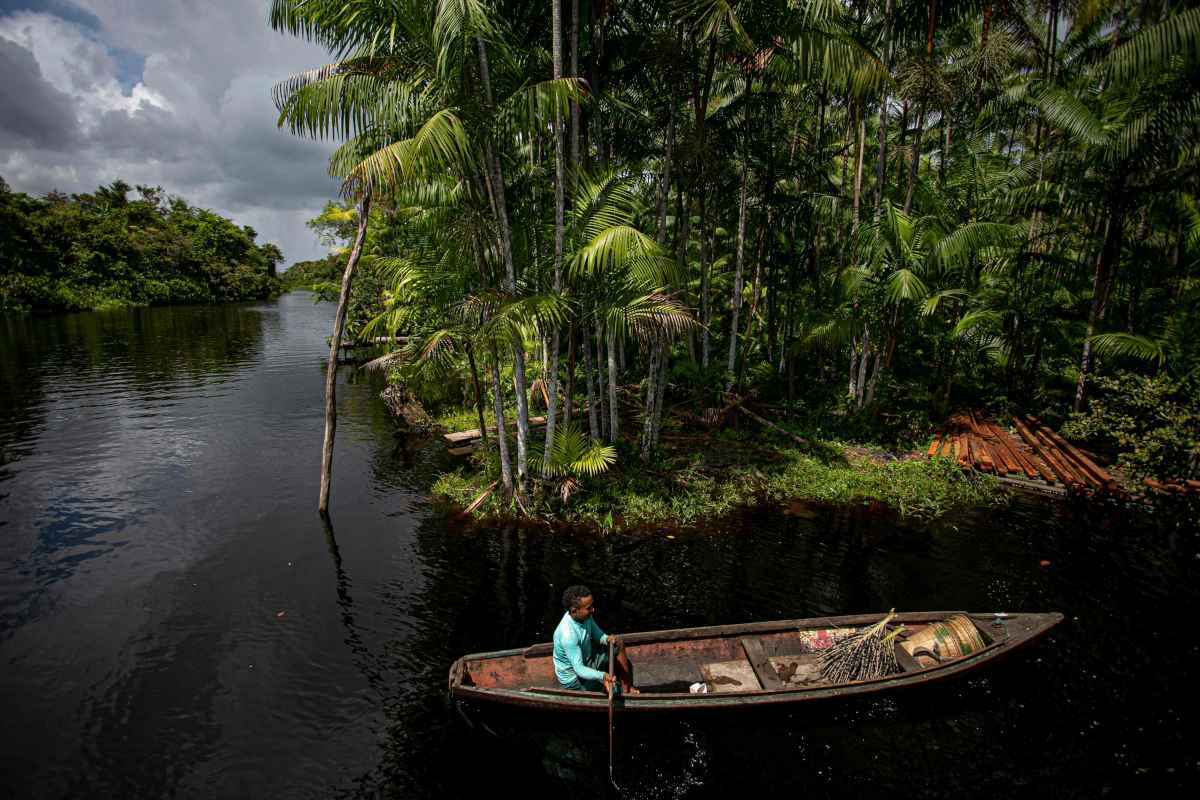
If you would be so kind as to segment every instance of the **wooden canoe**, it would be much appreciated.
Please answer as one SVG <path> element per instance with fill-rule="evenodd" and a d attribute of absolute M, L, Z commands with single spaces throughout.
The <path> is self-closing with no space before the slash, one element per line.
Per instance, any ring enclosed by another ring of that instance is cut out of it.
<path fill-rule="evenodd" d="M 952 678 L 979 668 L 1045 634 L 1064 618 L 1060 613 L 1000 613 L 978 614 L 956 611 L 897 613 L 893 624 L 903 624 L 911 637 L 926 625 L 965 613 L 981 634 L 985 647 L 971 654 L 923 667 L 899 647 L 897 652 L 902 672 L 883 678 L 839 684 L 822 683 L 815 668 L 821 651 L 838 632 L 879 622 L 881 614 L 855 615 L 621 634 L 634 667 L 635 684 L 641 692 L 617 699 L 622 712 L 674 711 L 759 706 L 838 698 L 923 685 Z M 449 670 L 449 690 L 455 698 L 510 704 L 548 710 L 606 712 L 609 704 L 604 693 L 562 689 L 555 680 L 551 643 L 542 643 L 525 648 L 467 655 L 456 660 Z M 694 694 L 688 690 L 692 683 L 706 683 L 707 692 Z"/>

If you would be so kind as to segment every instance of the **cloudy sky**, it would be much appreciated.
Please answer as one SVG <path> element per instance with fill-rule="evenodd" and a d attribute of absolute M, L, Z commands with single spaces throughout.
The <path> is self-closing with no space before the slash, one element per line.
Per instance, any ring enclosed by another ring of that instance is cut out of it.
<path fill-rule="evenodd" d="M 55 188 L 67 192 L 90 191 L 119 177 L 131 184 L 156 185 L 258 230 L 260 242 L 273 241 L 283 249 L 287 262 L 319 256 L 324 251 L 304 224 L 337 192 L 324 169 L 333 144 L 299 139 L 277 128 L 270 92 L 274 83 L 299 70 L 328 61 L 322 49 L 268 28 L 269 0 L 0 0 L 0 173 L 13 189 L 39 195 Z"/>

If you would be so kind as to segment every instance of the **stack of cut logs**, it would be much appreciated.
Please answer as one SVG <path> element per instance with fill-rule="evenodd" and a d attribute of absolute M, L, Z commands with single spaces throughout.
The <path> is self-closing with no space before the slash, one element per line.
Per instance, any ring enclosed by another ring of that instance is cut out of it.
<path fill-rule="evenodd" d="M 955 459 L 963 469 L 973 469 L 1013 480 L 1058 487 L 1074 492 L 1102 492 L 1120 494 L 1122 489 L 1113 477 L 1084 453 L 1033 417 L 1012 417 L 1016 436 L 974 412 L 955 414 L 934 439 L 928 450 L 928 457 L 940 456 Z"/>
<path fill-rule="evenodd" d="M 1169 494 L 1190 495 L 1200 495 L 1200 480 L 1166 481 L 1161 482 L 1150 478 L 1146 478 L 1143 483 L 1153 491 Z"/>

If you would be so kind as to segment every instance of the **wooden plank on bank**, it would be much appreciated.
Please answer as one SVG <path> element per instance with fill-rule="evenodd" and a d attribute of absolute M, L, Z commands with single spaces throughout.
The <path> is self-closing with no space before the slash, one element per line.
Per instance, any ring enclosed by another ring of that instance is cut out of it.
<path fill-rule="evenodd" d="M 1026 478 L 1032 480 L 1040 478 L 1051 484 L 1054 479 L 1050 473 L 1038 468 L 1021 450 L 1018 442 L 1006 431 L 1001 429 L 996 424 L 991 425 L 1008 456 L 1016 467 L 1015 471 L 1023 472 Z"/>
<path fill-rule="evenodd" d="M 997 461 L 998 474 L 1005 475 L 1022 471 L 1019 465 L 1008 450 L 1006 444 L 1005 437 L 989 422 L 984 425 L 988 435 L 989 444 Z"/>
<path fill-rule="evenodd" d="M 1047 448 L 1024 421 L 1018 416 L 1014 415 L 1013 419 L 1014 425 L 1036 458 L 1035 462 L 1043 473 L 1050 472 L 1053 480 L 1057 481 L 1068 487 L 1077 483 L 1071 473 L 1062 470 L 1060 466 L 1046 452 Z"/>
<path fill-rule="evenodd" d="M 1033 435 L 1019 418 L 1014 415 L 1013 420 L 1014 429 L 1016 428 L 1020 437 L 1024 440 L 1029 450 L 1028 454 L 1019 449 L 1019 440 L 1014 439 L 1012 443 L 1014 451 L 1018 452 L 1027 464 L 1032 465 L 1045 482 L 1051 484 L 1061 481 L 1057 475 L 1039 454 L 1039 448 Z"/>
<path fill-rule="evenodd" d="M 1114 478 L 1106 471 L 1097 465 L 1077 448 L 1065 440 L 1056 432 L 1046 426 L 1042 426 L 1049 438 L 1072 459 L 1099 485 L 1110 491 L 1116 491 L 1119 487 Z M 1030 417 L 1031 421 L 1039 424 L 1037 418 Z"/>
<path fill-rule="evenodd" d="M 1040 456 L 1060 477 L 1064 484 L 1077 488 L 1087 487 L 1091 483 L 1085 478 L 1080 476 L 1076 469 L 1072 469 L 1071 463 L 1060 454 L 1053 442 L 1045 435 L 1043 430 L 1026 417 L 1025 424 L 1038 444 Z"/>

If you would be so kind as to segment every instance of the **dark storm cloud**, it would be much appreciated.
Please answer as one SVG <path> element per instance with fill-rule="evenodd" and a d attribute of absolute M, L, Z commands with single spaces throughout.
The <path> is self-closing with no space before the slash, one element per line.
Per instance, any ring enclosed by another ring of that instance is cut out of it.
<path fill-rule="evenodd" d="M 9 147 L 35 146 L 51 150 L 62 150 L 76 141 L 78 124 L 72 99 L 46 81 L 32 52 L 16 43 L 0 39 L 0 75 L 4 76 L 0 83 L 0 146 Z"/>
<path fill-rule="evenodd" d="M 261 241 L 275 241 L 289 260 L 315 257 L 323 251 L 303 223 L 337 194 L 337 183 L 326 176 L 326 163 L 334 144 L 302 140 L 278 129 L 270 92 L 274 83 L 299 70 L 328 61 L 328 54 L 316 47 L 271 31 L 267 23 L 269 0 L 206 0 L 201 14 L 192 0 L 0 0 L 0 60 L 7 76 L 0 90 L 0 172 L 15 189 L 36 193 L 57 189 L 70 192 L 89 191 L 120 176 L 130 183 L 155 185 L 258 229 Z M 17 99 L 38 97 L 23 110 Z"/>
<path fill-rule="evenodd" d="M 19 11 L 44 12 L 58 17 L 86 29 L 97 30 L 101 27 L 101 22 L 95 15 L 88 12 L 69 0 L 0 0 L 0 17 Z"/>

